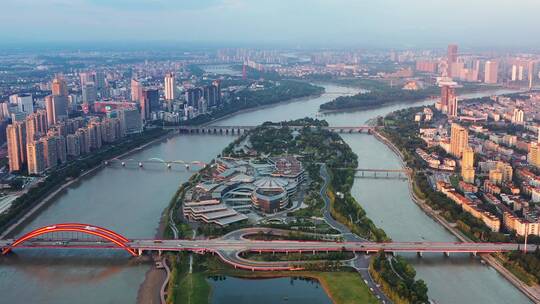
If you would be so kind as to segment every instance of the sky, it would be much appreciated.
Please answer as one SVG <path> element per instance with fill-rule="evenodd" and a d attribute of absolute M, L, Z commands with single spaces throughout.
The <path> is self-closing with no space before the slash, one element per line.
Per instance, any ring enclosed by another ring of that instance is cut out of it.
<path fill-rule="evenodd" d="M 540 0 L 0 0 L 0 42 L 6 43 L 81 42 L 140 42 L 151 41 L 203 43 L 218 45 L 250 44 L 301 47 L 311 46 L 324 47 L 348 46 L 361 47 L 427 47 L 444 45 L 451 42 L 472 47 L 540 47 Z"/>

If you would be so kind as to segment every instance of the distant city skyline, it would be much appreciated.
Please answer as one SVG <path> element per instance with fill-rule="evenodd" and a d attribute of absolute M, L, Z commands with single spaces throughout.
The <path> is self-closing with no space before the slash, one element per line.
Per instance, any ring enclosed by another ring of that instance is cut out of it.
<path fill-rule="evenodd" d="M 287 1 L 205 0 L 171 1 L 157 0 L 3 0 L 1 6 L 0 14 L 5 30 L 0 33 L 0 44 L 21 44 L 63 42 L 83 42 L 156 41 L 183 42 L 218 45 L 250 44 L 301 47 L 435 47 L 451 42 L 467 47 L 540 47 L 535 12 L 540 11 L 540 2 L 533 0 L 521 0 L 496 4 L 488 0 L 425 1 L 421 0 L 410 0 L 405 4 L 398 0 L 363 1 L 345 0 L 293 0 Z"/>

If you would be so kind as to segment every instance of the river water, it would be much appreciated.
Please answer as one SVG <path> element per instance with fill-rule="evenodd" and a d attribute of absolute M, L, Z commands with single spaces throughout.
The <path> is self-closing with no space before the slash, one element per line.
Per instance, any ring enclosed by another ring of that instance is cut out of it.
<path fill-rule="evenodd" d="M 17 254 L 2 258 L 0 266 L 0 291 L 2 302 L 53 303 L 135 303 L 139 285 L 150 265 L 129 260 L 123 252 L 91 252 L 82 250 L 62 251 L 33 251 L 17 250 Z M 110 228 L 129 237 L 149 238 L 155 235 L 161 213 L 180 184 L 188 179 L 192 173 L 179 168 L 168 171 L 158 164 L 139 168 L 108 167 L 83 180 L 58 197 L 49 207 L 26 226 L 23 231 L 58 222 L 79 222 L 95 224 Z M 447 259 L 437 255 L 427 255 L 423 258 L 409 257 L 420 277 L 427 281 L 430 297 L 441 303 L 528 303 L 528 299 L 492 269 L 467 256 L 453 256 Z M 454 241 L 453 237 L 421 211 L 410 198 L 406 182 L 395 180 L 379 180 L 357 179 L 353 187 L 353 194 L 378 226 L 382 227 L 395 240 L 422 241 Z M 228 136 L 198 135 L 183 135 L 171 138 L 134 154 L 130 158 L 141 160 L 156 157 L 169 160 L 207 161 L 216 156 L 233 138 Z M 215 123 L 219 125 L 256 125 L 266 121 L 279 121 L 317 115 L 319 105 L 340 95 L 353 94 L 359 90 L 333 85 L 324 85 L 327 92 L 320 97 L 307 98 L 262 109 L 244 112 Z M 344 138 L 359 156 L 359 166 L 399 168 L 399 159 L 385 146 L 369 135 L 345 134 Z M 250 282 L 229 278 L 224 281 L 212 282 L 214 295 L 231 299 L 240 298 L 246 290 L 277 290 L 272 296 L 281 296 L 282 292 L 293 295 L 290 290 L 276 287 L 281 285 L 275 281 L 258 280 Z M 323 118 L 334 126 L 361 125 L 369 119 L 411 105 L 407 103 L 397 103 L 381 108 L 362 111 L 326 114 Z M 324 302 L 326 298 L 318 296 L 317 292 L 303 286 L 298 289 L 302 294 Z M 434 101 L 423 101 L 415 105 L 428 104 Z M 487 95 L 480 93 L 468 97 Z M 252 283 L 252 288 L 242 288 Z"/>

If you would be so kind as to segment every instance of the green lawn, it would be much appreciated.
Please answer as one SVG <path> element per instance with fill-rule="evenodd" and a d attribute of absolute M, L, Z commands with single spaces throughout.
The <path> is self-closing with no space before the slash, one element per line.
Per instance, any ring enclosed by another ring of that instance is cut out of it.
<path fill-rule="evenodd" d="M 209 303 L 210 286 L 206 279 L 206 275 L 203 273 L 193 273 L 191 274 L 186 274 L 183 278 L 178 286 L 175 290 L 176 295 L 175 299 L 175 303 L 190 304 Z"/>
<path fill-rule="evenodd" d="M 339 304 L 360 303 L 378 303 L 378 301 L 370 291 L 357 272 L 322 272 L 320 273 L 315 273 L 315 277 L 318 279 L 334 302 Z"/>

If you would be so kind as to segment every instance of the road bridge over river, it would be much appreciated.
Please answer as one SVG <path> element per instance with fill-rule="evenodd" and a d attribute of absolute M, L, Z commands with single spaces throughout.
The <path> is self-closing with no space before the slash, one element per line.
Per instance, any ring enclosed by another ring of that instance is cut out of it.
<path fill-rule="evenodd" d="M 254 270 L 294 270 L 301 269 L 302 262 L 263 262 L 247 260 L 241 257 L 241 253 L 245 252 L 270 253 L 310 253 L 333 252 L 375 253 L 381 251 L 388 253 L 416 252 L 420 255 L 424 253 L 443 253 L 447 255 L 454 253 L 469 253 L 474 254 L 504 252 L 523 249 L 523 245 L 512 243 L 475 243 L 445 242 L 386 242 L 382 243 L 358 241 L 305 241 L 285 240 L 265 241 L 249 239 L 245 236 L 260 233 L 258 228 L 246 229 L 218 238 L 211 239 L 189 240 L 129 239 L 108 229 L 93 225 L 77 223 L 62 223 L 42 227 L 29 232 L 16 239 L 8 239 L 0 240 L 0 246 L 4 255 L 19 248 L 34 249 L 54 248 L 69 249 L 121 249 L 133 256 L 139 256 L 145 253 L 158 252 L 156 253 L 185 251 L 202 254 L 207 253 L 216 254 L 225 262 L 239 268 Z M 527 250 L 536 250 L 536 245 L 528 245 Z"/>
<path fill-rule="evenodd" d="M 243 134 L 248 131 L 257 127 L 258 126 L 250 126 L 234 125 L 226 126 L 212 125 L 207 126 L 169 126 L 163 128 L 168 129 L 177 130 L 182 133 L 195 134 L 202 134 L 225 135 L 239 135 Z M 323 129 L 329 130 L 333 132 L 340 133 L 359 134 L 366 133 L 370 134 L 376 127 L 365 125 L 360 125 L 356 126 L 335 126 L 321 127 Z M 306 126 L 286 126 L 293 130 L 299 130 L 305 128 Z M 315 128 L 318 126 L 307 126 L 309 127 Z M 274 127 L 282 127 L 277 125 Z"/>

